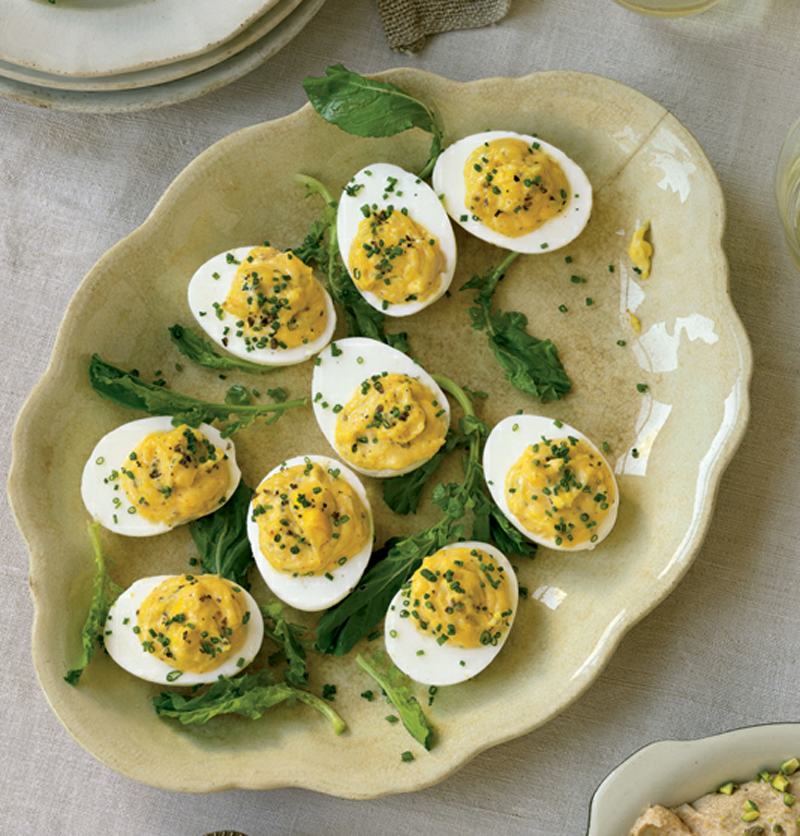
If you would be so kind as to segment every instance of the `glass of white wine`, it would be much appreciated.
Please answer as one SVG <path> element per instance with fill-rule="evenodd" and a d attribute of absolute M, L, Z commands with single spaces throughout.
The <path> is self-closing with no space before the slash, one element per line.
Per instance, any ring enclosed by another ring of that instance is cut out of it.
<path fill-rule="evenodd" d="M 796 266 L 800 269 L 800 118 L 790 129 L 784 140 L 778 156 L 775 174 L 775 196 L 778 213 L 783 225 L 790 253 Z"/>
<path fill-rule="evenodd" d="M 715 4 L 719 0 L 614 0 L 621 6 L 635 12 L 656 17 L 675 17 L 693 14 L 706 10 Z"/>

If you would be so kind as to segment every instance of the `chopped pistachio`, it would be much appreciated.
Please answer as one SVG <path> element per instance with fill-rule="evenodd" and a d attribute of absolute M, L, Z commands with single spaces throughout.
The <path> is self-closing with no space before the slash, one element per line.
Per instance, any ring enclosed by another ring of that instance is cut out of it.
<path fill-rule="evenodd" d="M 792 775 L 800 766 L 800 760 L 795 757 L 788 760 L 781 764 L 780 769 L 781 772 L 786 775 Z"/>
<path fill-rule="evenodd" d="M 775 776 L 771 782 L 772 787 L 780 792 L 784 791 L 789 787 L 789 782 L 786 776 L 780 773 Z"/>

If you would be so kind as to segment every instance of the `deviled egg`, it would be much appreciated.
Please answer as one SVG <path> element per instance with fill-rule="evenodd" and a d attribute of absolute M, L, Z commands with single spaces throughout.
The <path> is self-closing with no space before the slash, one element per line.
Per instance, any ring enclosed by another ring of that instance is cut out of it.
<path fill-rule="evenodd" d="M 472 541 L 450 544 L 428 557 L 392 600 L 385 619 L 385 639 L 387 651 L 398 668 L 419 683 L 440 686 L 454 684 L 470 679 L 487 667 L 503 647 L 515 618 L 518 601 L 518 586 L 515 572 L 505 556 L 490 544 Z"/>
<path fill-rule="evenodd" d="M 371 508 L 363 486 L 355 474 L 336 460 L 323 456 L 300 456 L 285 461 L 268 474 L 255 491 L 247 524 L 248 535 L 256 564 L 267 585 L 278 598 L 300 610 L 319 611 L 334 605 L 355 588 L 368 563 L 372 549 L 374 531 Z"/>
<path fill-rule="evenodd" d="M 249 665 L 261 647 L 264 629 L 263 619 L 256 601 L 241 587 L 217 575 L 157 576 L 138 580 L 120 595 L 109 610 L 104 637 L 104 646 L 115 662 L 133 675 L 151 682 L 190 685 L 214 682 L 220 677 L 234 676 Z"/>
<path fill-rule="evenodd" d="M 199 267 L 189 283 L 188 302 L 195 319 L 212 340 L 234 356 L 267 365 L 292 365 L 310 358 L 330 341 L 335 327 L 335 312 L 331 298 L 307 265 L 290 252 L 282 252 L 266 245 L 259 247 L 241 247 L 217 255 Z"/>
<path fill-rule="evenodd" d="M 559 421 L 533 415 L 514 415 L 500 421 L 491 431 L 484 448 L 483 467 L 489 490 L 495 502 L 512 524 L 529 539 L 547 548 L 572 551 L 593 548 L 611 532 L 617 518 L 619 492 L 613 471 L 600 451 L 582 432 Z"/>
<path fill-rule="evenodd" d="M 211 425 L 202 424 L 196 430 L 185 424 L 175 427 L 170 416 L 156 416 L 126 423 L 108 433 L 98 443 L 84 466 L 81 485 L 82 498 L 89 513 L 107 529 L 129 536 L 151 536 L 166 532 L 179 525 L 209 514 L 226 503 L 233 494 L 240 480 L 240 471 L 236 462 L 234 444 Z"/>
<path fill-rule="evenodd" d="M 340 457 L 359 473 L 380 478 L 401 475 L 420 466 L 433 457 L 444 443 L 450 420 L 450 407 L 444 394 L 433 378 L 405 354 L 381 342 L 365 338 L 355 337 L 336 341 L 326 348 L 317 358 L 312 380 L 312 393 L 314 413 L 323 434 Z"/>
<path fill-rule="evenodd" d="M 337 215 L 337 235 L 341 256 L 357 288 L 369 304 L 391 316 L 406 316 L 417 312 L 439 299 L 450 286 L 456 263 L 456 244 L 450 220 L 432 189 L 418 177 L 392 164 L 378 163 L 361 170 L 351 179 L 340 198 Z"/>
<path fill-rule="evenodd" d="M 438 158 L 432 176 L 434 190 L 442 199 L 449 215 L 467 231 L 488 242 L 509 250 L 525 253 L 536 253 L 561 248 L 578 236 L 588 222 L 592 205 L 592 187 L 583 170 L 558 148 L 533 136 L 504 131 L 488 131 L 461 139 L 449 146 Z"/>

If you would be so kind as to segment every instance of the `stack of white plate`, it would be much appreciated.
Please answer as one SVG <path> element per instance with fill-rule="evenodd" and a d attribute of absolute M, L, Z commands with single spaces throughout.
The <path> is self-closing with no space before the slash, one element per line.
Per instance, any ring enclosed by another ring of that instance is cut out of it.
<path fill-rule="evenodd" d="M 320 9 L 325 0 L 54 0 L 0 0 L 0 94 L 22 101 L 63 110 L 115 112 L 160 106 L 186 100 L 221 87 L 251 71 L 291 41 Z"/>

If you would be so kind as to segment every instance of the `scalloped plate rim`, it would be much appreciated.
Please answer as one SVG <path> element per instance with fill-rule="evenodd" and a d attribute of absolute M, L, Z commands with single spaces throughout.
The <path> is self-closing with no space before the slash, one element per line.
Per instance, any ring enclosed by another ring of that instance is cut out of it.
<path fill-rule="evenodd" d="M 730 324 L 740 339 L 742 396 L 738 412 L 718 458 L 709 476 L 705 499 L 694 534 L 678 559 L 672 561 L 668 582 L 650 597 L 612 622 L 600 653 L 573 681 L 549 714 L 532 723 L 519 722 L 501 735 L 475 745 L 459 759 L 419 781 L 399 781 L 378 791 L 345 789 L 341 781 L 304 776 L 300 780 L 250 784 L 242 779 L 222 785 L 169 787 L 177 791 L 200 792 L 236 788 L 259 789 L 298 786 L 346 798 L 375 798 L 386 794 L 420 789 L 441 781 L 458 770 L 479 753 L 530 732 L 563 711 L 589 687 L 607 663 L 628 630 L 670 594 L 688 569 L 701 546 L 709 525 L 721 477 L 743 436 L 749 415 L 748 387 L 752 370 L 752 357 L 747 336 L 732 303 L 728 285 L 729 273 L 722 245 L 724 229 L 724 200 L 720 189 L 719 236 L 712 242 L 722 258 Z M 312 105 L 306 104 L 298 110 L 278 119 L 244 128 L 216 142 L 187 165 L 169 185 L 143 222 L 101 256 L 79 284 L 67 308 L 46 370 L 27 398 L 15 424 L 12 440 L 12 462 L 8 482 L 9 499 L 18 526 L 30 548 L 31 543 L 21 521 L 23 500 L 19 495 L 25 433 L 23 416 L 35 409 L 40 398 L 65 359 L 62 345 L 66 338 L 71 313 L 80 301 L 81 292 L 104 263 L 118 251 L 135 244 L 166 211 L 171 202 L 179 200 L 181 191 L 195 169 L 212 164 L 216 155 L 223 155 L 230 144 L 240 142 L 250 133 L 255 134 L 303 118 Z M 529 80 L 549 77 L 566 78 L 572 76 L 623 89 L 650 101 L 649 97 L 622 83 L 593 74 L 555 70 L 534 73 L 508 81 L 524 85 Z M 469 82 L 456 82 L 425 71 L 403 68 L 379 73 L 373 77 L 396 80 L 405 75 L 414 75 L 465 88 L 480 86 L 500 79 L 481 79 Z M 48 701 L 59 719 L 80 745 L 84 745 L 63 720 L 45 690 Z M 108 762 L 89 750 L 92 755 L 116 770 L 126 774 L 124 766 Z M 31 589 L 34 602 L 34 636 L 40 603 Z M 664 108 L 662 118 L 674 118 Z M 128 775 L 148 784 L 142 777 Z M 688 134 L 688 128 L 674 120 Z M 42 681 L 37 663 L 37 677 Z"/>

